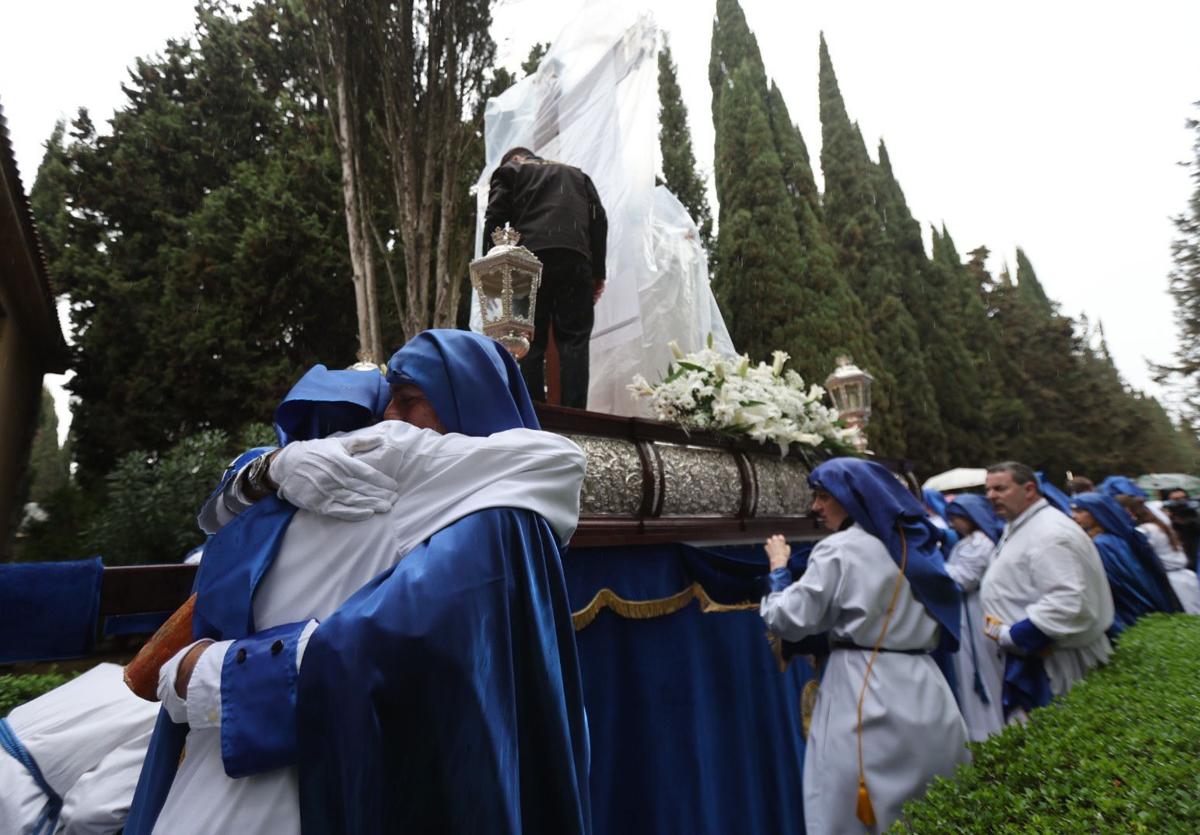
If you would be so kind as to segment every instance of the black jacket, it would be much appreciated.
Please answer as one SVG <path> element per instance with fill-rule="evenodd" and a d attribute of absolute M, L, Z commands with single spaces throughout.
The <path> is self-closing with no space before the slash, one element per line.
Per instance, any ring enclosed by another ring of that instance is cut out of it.
<path fill-rule="evenodd" d="M 577 167 L 531 157 L 521 162 L 514 160 L 496 170 L 490 180 L 489 201 L 485 216 L 485 250 L 490 244 L 492 231 L 508 222 L 520 232 L 522 245 L 534 252 L 550 249 L 567 249 L 579 252 L 589 258 L 594 280 L 598 283 L 605 280 L 607 224 L 606 214 L 591 179 Z"/>

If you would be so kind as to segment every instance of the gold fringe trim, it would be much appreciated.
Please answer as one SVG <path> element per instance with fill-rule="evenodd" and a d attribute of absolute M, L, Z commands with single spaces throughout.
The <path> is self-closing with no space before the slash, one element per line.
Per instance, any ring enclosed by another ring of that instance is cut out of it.
<path fill-rule="evenodd" d="M 702 613 L 717 613 L 757 609 L 760 604 L 755 601 L 733 604 L 722 604 L 714 601 L 698 583 L 694 583 L 670 597 L 643 601 L 630 601 L 619 596 L 609 588 L 602 588 L 584 608 L 572 614 L 574 630 L 579 631 L 589 626 L 603 609 L 608 608 L 623 618 L 634 619 L 649 619 L 672 614 L 681 610 L 694 600 L 699 601 Z"/>

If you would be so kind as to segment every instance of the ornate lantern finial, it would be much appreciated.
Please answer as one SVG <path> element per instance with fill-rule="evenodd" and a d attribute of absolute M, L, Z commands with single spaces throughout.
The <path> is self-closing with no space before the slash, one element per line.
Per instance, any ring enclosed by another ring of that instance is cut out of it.
<path fill-rule="evenodd" d="M 496 228 L 491 235 L 494 245 L 488 253 L 470 264 L 471 281 L 479 301 L 484 334 L 498 341 L 519 361 L 528 351 L 534 334 L 534 320 L 536 297 L 541 278 L 542 264 L 534 254 L 519 244 L 519 232 L 506 223 L 504 228 Z"/>
<path fill-rule="evenodd" d="M 867 450 L 868 442 L 865 429 L 871 414 L 871 385 L 874 379 L 870 374 L 854 365 L 851 357 L 844 355 L 837 358 L 837 367 L 826 380 L 825 385 L 841 418 L 845 420 L 846 424 L 859 430 L 854 442 L 855 449 L 862 453 Z"/>

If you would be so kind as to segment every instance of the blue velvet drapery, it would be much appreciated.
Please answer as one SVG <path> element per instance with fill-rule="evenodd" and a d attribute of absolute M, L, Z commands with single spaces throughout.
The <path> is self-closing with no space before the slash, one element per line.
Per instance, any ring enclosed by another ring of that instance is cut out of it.
<path fill-rule="evenodd" d="M 600 835 L 675 833 L 799 833 L 804 831 L 801 785 L 804 750 L 801 698 L 814 673 L 804 658 L 794 658 L 783 672 L 757 610 L 767 566 L 761 545 L 702 549 L 680 544 L 573 549 L 563 559 L 575 625 L 592 748 L 590 781 L 594 832 Z"/>

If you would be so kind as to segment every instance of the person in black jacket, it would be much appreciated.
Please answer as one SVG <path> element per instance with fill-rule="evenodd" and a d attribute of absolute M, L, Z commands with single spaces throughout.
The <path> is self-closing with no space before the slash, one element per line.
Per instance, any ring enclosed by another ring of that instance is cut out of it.
<path fill-rule="evenodd" d="M 520 361 L 521 372 L 532 398 L 544 401 L 544 358 L 551 325 L 559 351 L 562 400 L 564 406 L 586 409 L 589 371 L 589 345 L 594 319 L 594 306 L 604 290 L 607 229 L 606 214 L 590 177 L 576 167 L 540 158 L 524 147 L 516 147 L 506 152 L 491 179 L 484 227 L 485 237 L 507 222 L 520 233 L 521 243 L 543 261 L 542 283 L 536 300 L 534 337 L 529 353 Z"/>

